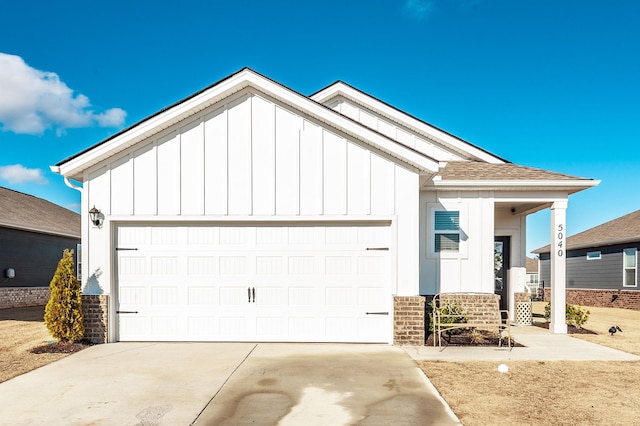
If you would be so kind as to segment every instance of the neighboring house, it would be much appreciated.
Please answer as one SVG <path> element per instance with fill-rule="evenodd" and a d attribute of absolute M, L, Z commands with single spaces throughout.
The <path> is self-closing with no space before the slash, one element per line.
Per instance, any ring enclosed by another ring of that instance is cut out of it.
<path fill-rule="evenodd" d="M 81 215 L 42 199 L 6 188 L 0 187 L 0 308 L 44 304 L 48 299 L 48 287 L 65 249 L 71 249 L 75 252 L 80 241 L 81 229 Z"/>
<path fill-rule="evenodd" d="M 566 298 L 568 303 L 590 306 L 619 307 L 640 310 L 640 293 L 638 285 L 638 252 L 640 248 L 640 210 L 633 212 L 567 238 L 566 286 L 567 290 Z M 535 251 L 540 254 L 541 279 L 548 283 L 550 279 L 550 247 L 546 246 Z"/>
<path fill-rule="evenodd" d="M 536 300 L 542 300 L 543 294 L 541 293 L 542 289 L 540 286 L 539 271 L 539 257 L 532 258 L 527 256 L 526 261 L 526 287 L 532 298 Z"/>
<path fill-rule="evenodd" d="M 108 341 L 144 340 L 393 342 L 424 344 L 425 297 L 440 292 L 499 292 L 503 305 L 513 311 L 515 293 L 526 291 L 526 215 L 551 207 L 551 226 L 564 228 L 568 195 L 596 185 L 597 181 L 515 165 L 339 81 L 308 97 L 245 68 L 52 167 L 73 188 L 70 178 L 82 184 L 84 292 L 106 310 Z M 560 315 L 554 312 L 552 331 L 566 333 L 563 302 Z M 496 289 L 494 251 L 498 242 L 501 252 L 500 287 Z M 564 282 L 558 279 L 555 288 L 564 295 Z M 100 216 L 89 222 L 90 209 Z"/>

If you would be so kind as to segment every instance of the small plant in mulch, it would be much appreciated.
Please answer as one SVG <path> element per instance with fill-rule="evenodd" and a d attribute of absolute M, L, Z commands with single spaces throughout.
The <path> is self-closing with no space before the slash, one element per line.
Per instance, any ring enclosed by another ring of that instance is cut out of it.
<path fill-rule="evenodd" d="M 93 345 L 93 343 L 83 338 L 82 340 L 74 342 L 70 342 L 52 341 L 49 343 L 37 346 L 31 349 L 30 348 L 30 352 L 36 354 L 41 354 L 64 353 L 69 354 L 77 352 L 82 350 L 88 347 Z"/>
<path fill-rule="evenodd" d="M 582 308 L 578 305 L 566 304 L 566 323 L 577 328 L 581 328 L 589 319 L 590 311 Z M 551 304 L 550 302 L 545 305 L 544 310 L 544 318 L 549 322 L 551 315 Z"/>

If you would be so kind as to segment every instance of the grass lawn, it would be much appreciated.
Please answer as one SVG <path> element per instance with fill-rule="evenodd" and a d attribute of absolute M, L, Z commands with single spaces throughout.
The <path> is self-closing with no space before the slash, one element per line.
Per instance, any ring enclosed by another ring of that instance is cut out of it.
<path fill-rule="evenodd" d="M 496 362 L 446 362 L 424 361 L 419 365 L 465 425 L 626 425 L 637 424 L 640 417 L 640 362 L 559 362 L 516 361 L 507 363 L 509 370 L 506 374 L 498 373 Z M 597 333 L 596 335 L 576 334 L 570 336 L 640 355 L 640 312 L 630 310 L 586 307 L 591 313 L 589 320 L 584 327 Z M 535 302 L 533 309 L 534 313 L 543 313 L 545 302 Z M 616 324 L 624 331 L 611 336 L 608 329 Z"/>
<path fill-rule="evenodd" d="M 69 354 L 51 353 L 33 354 L 30 349 L 55 341 L 49 334 L 43 321 L 44 306 L 37 307 L 6 309 L 0 309 L 0 382 L 2 382 L 67 356 Z"/>

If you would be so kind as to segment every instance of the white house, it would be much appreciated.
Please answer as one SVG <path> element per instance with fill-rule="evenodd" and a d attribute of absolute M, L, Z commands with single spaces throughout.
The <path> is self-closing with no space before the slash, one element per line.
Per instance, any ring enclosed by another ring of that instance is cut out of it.
<path fill-rule="evenodd" d="M 500 292 L 506 306 L 513 310 L 513 294 L 524 290 L 526 258 L 525 247 L 526 215 L 545 208 L 552 209 L 551 232 L 556 250 L 552 272 L 553 297 L 561 302 L 552 314 L 552 330 L 564 333 L 564 260 L 562 249 L 568 195 L 596 185 L 597 181 L 518 166 L 390 106 L 340 81 L 307 97 L 246 68 L 51 167 L 82 193 L 84 293 L 104 303 L 107 341 L 148 340 L 219 341 L 399 342 L 405 330 L 401 321 L 393 321 L 404 301 L 424 301 L 424 296 L 446 291 Z M 496 240 L 506 252 L 503 288 L 495 290 L 494 250 Z M 90 210 L 100 212 L 95 222 L 89 219 Z M 419 320 L 424 320 L 424 310 L 414 309 Z"/>

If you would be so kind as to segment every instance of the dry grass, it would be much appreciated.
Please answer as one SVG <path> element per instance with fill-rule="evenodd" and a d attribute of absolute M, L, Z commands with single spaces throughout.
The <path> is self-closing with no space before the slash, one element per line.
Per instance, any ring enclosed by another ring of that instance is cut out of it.
<path fill-rule="evenodd" d="M 481 362 L 450 363 L 446 362 L 421 362 L 421 367 L 465 426 L 482 425 L 636 425 L 640 416 L 640 395 L 637 390 L 640 373 L 640 362 L 549 362 L 521 361 L 508 363 L 509 370 L 505 375 L 498 372 L 497 363 Z"/>
<path fill-rule="evenodd" d="M 624 425 L 637 424 L 640 417 L 640 394 L 637 389 L 640 375 L 640 362 L 544 362 L 528 361 L 508 362 L 509 371 L 505 374 L 498 373 L 496 362 L 426 362 L 419 363 L 422 369 L 465 425 L 538 425 L 542 424 L 565 425 Z M 591 313 L 590 318 L 584 327 L 598 333 L 597 335 L 572 335 L 573 338 L 579 338 L 640 355 L 640 312 L 620 309 L 586 307 Z M 533 309 L 534 313 L 543 313 L 545 302 L 535 302 Z M 618 325 L 624 331 L 611 336 L 607 331 L 613 325 Z"/>
<path fill-rule="evenodd" d="M 640 356 L 640 311 L 622 309 L 591 307 L 582 307 L 590 311 L 590 317 L 584 327 L 597 333 L 590 335 L 571 335 L 573 337 L 588 341 L 638 355 Z M 543 314 L 546 302 L 533 302 L 533 312 Z M 615 325 L 619 326 L 624 331 L 621 333 L 617 333 L 611 336 L 608 331 L 610 327 Z"/>
<path fill-rule="evenodd" d="M 0 383 L 64 357 L 68 354 L 56 354 L 50 353 L 36 354 L 29 352 L 32 348 L 53 341 L 43 322 L 44 306 L 38 307 L 0 310 L 0 365 Z"/>

